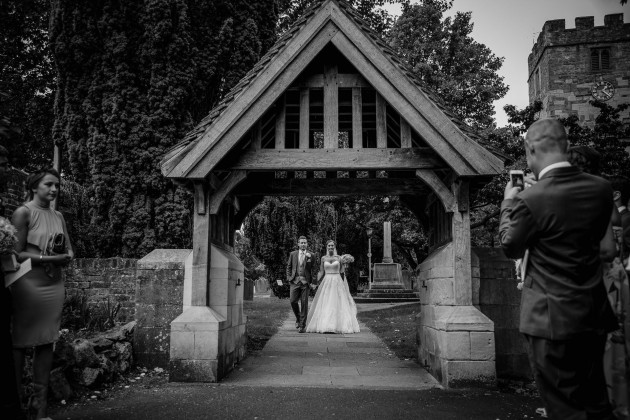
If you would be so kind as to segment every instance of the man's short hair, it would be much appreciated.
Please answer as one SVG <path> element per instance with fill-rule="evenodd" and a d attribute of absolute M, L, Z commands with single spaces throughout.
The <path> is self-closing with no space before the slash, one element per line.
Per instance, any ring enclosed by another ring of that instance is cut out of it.
<path fill-rule="evenodd" d="M 4 157 L 8 158 L 9 154 L 8 150 L 5 147 L 1 146 L 0 147 L 0 157 Z"/>
<path fill-rule="evenodd" d="M 303 239 L 307 241 L 307 238 L 305 236 L 301 236 L 298 238 L 298 242 Z"/>
<path fill-rule="evenodd" d="M 612 185 L 613 191 L 619 191 L 620 195 L 620 199 L 623 205 L 627 205 L 630 198 L 630 179 L 624 176 L 612 176 L 608 178 Z"/>
<path fill-rule="evenodd" d="M 529 145 L 535 144 L 538 150 L 545 152 L 558 151 L 564 153 L 566 153 L 568 149 L 568 141 L 566 131 L 561 122 L 555 119 L 549 118 L 536 121 L 530 126 L 527 132 L 526 140 Z"/>

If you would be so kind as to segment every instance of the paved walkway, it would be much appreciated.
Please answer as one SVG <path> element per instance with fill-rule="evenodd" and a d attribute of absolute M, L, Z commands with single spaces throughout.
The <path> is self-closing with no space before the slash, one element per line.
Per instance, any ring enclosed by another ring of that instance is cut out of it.
<path fill-rule="evenodd" d="M 331 334 L 297 333 L 293 316 L 290 312 L 279 330 L 267 343 L 261 352 L 251 354 L 225 378 L 221 381 L 221 385 L 243 386 L 320 387 L 374 389 L 424 389 L 440 387 L 437 381 L 424 369 L 412 360 L 404 361 L 397 358 L 364 324 L 360 323 L 361 332 L 356 334 Z"/>

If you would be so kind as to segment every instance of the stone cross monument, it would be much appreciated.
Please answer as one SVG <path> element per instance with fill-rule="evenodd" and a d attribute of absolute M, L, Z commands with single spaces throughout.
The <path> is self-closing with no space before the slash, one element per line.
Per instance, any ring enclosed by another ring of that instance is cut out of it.
<path fill-rule="evenodd" d="M 383 258 L 382 263 L 374 263 L 373 280 L 370 285 L 370 289 L 403 289 L 402 273 L 400 264 L 394 263 L 392 258 L 391 235 L 391 222 L 384 222 L 383 231 Z"/>

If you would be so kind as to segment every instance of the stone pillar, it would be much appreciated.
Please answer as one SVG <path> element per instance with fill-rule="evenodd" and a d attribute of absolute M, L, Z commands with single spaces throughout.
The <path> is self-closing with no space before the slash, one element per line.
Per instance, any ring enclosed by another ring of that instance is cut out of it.
<path fill-rule="evenodd" d="M 386 221 L 383 226 L 384 230 L 383 231 L 383 258 L 382 263 L 392 263 L 393 261 L 392 255 L 391 236 L 391 222 Z"/>
<path fill-rule="evenodd" d="M 158 367 L 167 368 L 169 363 L 170 336 L 171 322 L 182 313 L 182 303 L 181 296 L 185 287 L 185 262 L 192 253 L 189 249 L 156 249 L 137 262 L 135 302 L 135 317 L 137 324 L 134 330 L 134 355 L 138 364 L 147 368 Z"/>
<path fill-rule="evenodd" d="M 418 267 L 417 274 L 421 303 L 421 311 L 418 320 L 417 339 L 419 360 L 445 387 L 494 386 L 496 382 L 494 323 L 473 305 L 473 285 L 471 261 L 470 228 L 470 220 L 468 199 L 469 189 L 468 180 L 459 180 L 453 184 L 451 190 L 455 203 L 452 220 L 452 242 L 434 250 Z"/>

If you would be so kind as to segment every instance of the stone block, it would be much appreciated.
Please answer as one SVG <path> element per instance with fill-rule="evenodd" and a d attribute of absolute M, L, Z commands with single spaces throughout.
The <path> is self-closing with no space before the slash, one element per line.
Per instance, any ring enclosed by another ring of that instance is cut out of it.
<path fill-rule="evenodd" d="M 217 382 L 219 379 L 218 361 L 214 360 L 171 360 L 169 364 L 169 380 L 172 382 Z"/>
<path fill-rule="evenodd" d="M 439 355 L 442 359 L 455 360 L 469 360 L 471 357 L 471 348 L 470 333 L 466 331 L 463 332 L 459 331 L 437 331 L 437 345 L 439 346 L 439 350 L 434 353 Z"/>
<path fill-rule="evenodd" d="M 139 325 L 145 327 L 160 327 L 169 328 L 171 322 L 181 314 L 182 310 L 181 304 L 175 305 L 165 304 L 161 305 L 138 303 L 136 306 L 136 319 Z"/>
<path fill-rule="evenodd" d="M 227 278 L 221 278 L 211 277 L 209 295 L 209 303 L 212 307 L 224 305 L 228 304 L 229 291 L 230 285 Z"/>
<path fill-rule="evenodd" d="M 476 387 L 496 387 L 496 370 L 494 361 L 465 361 L 441 360 L 441 367 L 443 379 L 441 381 L 444 386 L 451 388 Z"/>
<path fill-rule="evenodd" d="M 494 337 L 495 333 L 491 332 L 478 332 L 474 331 L 470 333 L 470 360 L 483 360 L 487 361 L 491 360 L 495 360 L 495 342 Z"/>
<path fill-rule="evenodd" d="M 494 331 L 494 326 L 493 322 L 476 308 L 472 306 L 436 306 L 433 306 L 432 320 L 434 328 L 446 331 Z"/>
<path fill-rule="evenodd" d="M 216 360 L 219 352 L 219 339 L 217 331 L 198 331 L 194 333 L 194 350 L 192 359 L 200 360 L 207 359 L 211 359 Z"/>
<path fill-rule="evenodd" d="M 454 280 L 451 278 L 440 278 L 438 279 L 430 279 L 425 281 L 427 293 L 427 304 L 438 305 L 455 305 L 454 286 Z"/>
<path fill-rule="evenodd" d="M 170 359 L 195 359 L 195 331 L 171 331 L 170 346 Z"/>
<path fill-rule="evenodd" d="M 189 255 L 192 251 L 188 249 L 155 249 L 137 262 L 138 269 L 149 270 L 160 270 L 179 269 L 183 269 L 184 263 Z"/>
<path fill-rule="evenodd" d="M 227 317 L 209 307 L 201 306 L 193 306 L 186 310 L 181 315 L 171 322 L 171 332 L 176 331 L 217 331 L 226 328 L 227 324 Z"/>

